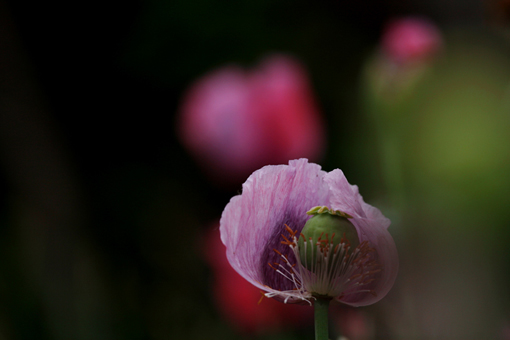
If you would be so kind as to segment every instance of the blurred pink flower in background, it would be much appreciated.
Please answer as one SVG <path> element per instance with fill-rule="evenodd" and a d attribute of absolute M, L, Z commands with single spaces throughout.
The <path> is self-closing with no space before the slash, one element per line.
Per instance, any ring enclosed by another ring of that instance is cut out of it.
<path fill-rule="evenodd" d="M 262 61 L 260 65 L 252 70 L 246 71 L 235 65 L 227 66 L 209 73 L 192 85 L 185 95 L 180 110 L 178 125 L 180 139 L 184 145 L 209 174 L 215 178 L 230 182 L 243 181 L 250 173 L 264 165 L 285 163 L 290 159 L 305 157 L 316 161 L 322 154 L 325 143 L 323 122 L 312 92 L 307 74 L 304 69 L 297 60 L 283 55 L 274 55 Z"/>
<path fill-rule="evenodd" d="M 383 52 L 392 60 L 397 63 L 421 62 L 434 56 L 440 49 L 442 45 L 442 41 L 441 34 L 437 27 L 430 21 L 424 18 L 416 17 L 405 17 L 407 18 L 396 19 L 388 23 L 384 31 L 381 44 Z"/>
<path fill-rule="evenodd" d="M 313 309 L 308 306 L 292 305 L 283 304 L 273 299 L 263 297 L 261 291 L 248 282 L 235 271 L 229 263 L 226 256 L 226 248 L 221 241 L 217 224 L 207 235 L 205 255 L 214 275 L 214 282 L 212 286 L 213 294 L 219 310 L 223 315 L 227 319 L 239 330 L 246 333 L 260 333 L 311 326 L 313 322 Z"/>
<path fill-rule="evenodd" d="M 363 101 L 368 109 L 377 116 L 384 115 L 384 121 L 391 116 L 398 117 L 401 110 L 405 110 L 405 105 L 417 92 L 416 88 L 426 79 L 439 59 L 444 45 L 442 33 L 432 21 L 421 17 L 405 17 L 389 21 L 383 31 L 377 52 L 368 60 L 363 74 L 364 80 L 364 87 L 367 97 Z M 386 125 L 393 125 L 397 122 L 382 122 Z"/>

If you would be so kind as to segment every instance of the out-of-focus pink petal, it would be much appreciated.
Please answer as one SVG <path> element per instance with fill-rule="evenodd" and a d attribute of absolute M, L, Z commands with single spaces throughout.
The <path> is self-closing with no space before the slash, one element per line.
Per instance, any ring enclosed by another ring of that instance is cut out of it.
<path fill-rule="evenodd" d="M 304 68 L 295 60 L 287 56 L 279 55 L 267 59 L 258 67 L 249 72 L 235 66 L 231 66 L 212 72 L 193 84 L 184 97 L 180 110 L 178 125 L 180 139 L 184 145 L 208 173 L 217 179 L 234 183 L 247 176 L 256 169 L 268 164 L 276 164 L 286 162 L 290 159 L 305 157 L 317 160 L 323 152 L 325 144 L 323 122 Z"/>
<path fill-rule="evenodd" d="M 260 119 L 266 127 L 266 141 L 271 147 L 276 158 L 275 163 L 303 157 L 310 159 L 317 159 L 324 147 L 325 142 L 323 125 L 319 111 L 312 92 L 306 72 L 297 61 L 287 56 L 279 55 L 269 57 L 262 62 L 259 68 L 254 71 L 251 78 L 251 83 L 253 87 L 254 100 L 260 105 Z"/>
<path fill-rule="evenodd" d="M 438 29 L 433 23 L 426 19 L 417 17 L 409 17 L 401 19 L 393 20 L 387 26 L 383 34 L 382 41 L 382 47 L 384 52 L 394 61 L 398 63 L 406 62 L 419 61 L 429 58 L 435 55 L 442 45 L 442 40 L 441 35 Z"/>
<path fill-rule="evenodd" d="M 309 216 L 305 213 L 313 206 L 328 204 L 329 192 L 327 184 L 323 182 L 324 173 L 317 164 L 308 163 L 306 159 L 299 160 L 290 161 L 289 165 L 269 166 L 264 167 L 254 172 L 243 185 L 243 194 L 233 197 L 223 212 L 220 222 L 221 239 L 227 248 L 227 257 L 233 268 L 247 280 L 259 288 L 267 291 L 267 286 L 280 290 L 291 290 L 293 287 L 290 282 L 274 271 L 268 264 L 278 261 L 278 255 L 273 251 L 273 247 L 289 257 L 292 251 L 289 247 L 281 244 L 281 237 L 286 225 L 300 232 Z"/>
<path fill-rule="evenodd" d="M 231 66 L 209 74 L 191 88 L 184 99 L 180 124 L 180 136 L 184 143 L 204 166 L 208 166 L 218 171 L 243 172 L 257 164 L 253 160 L 260 156 L 256 154 L 259 149 L 258 143 L 260 139 L 259 130 L 255 127 L 257 123 L 257 114 L 252 102 L 247 76 L 243 70 L 237 67 Z"/>

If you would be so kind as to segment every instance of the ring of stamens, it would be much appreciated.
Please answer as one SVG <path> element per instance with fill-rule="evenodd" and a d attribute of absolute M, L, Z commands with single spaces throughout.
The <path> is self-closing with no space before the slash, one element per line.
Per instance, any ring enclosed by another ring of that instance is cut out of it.
<path fill-rule="evenodd" d="M 292 230 L 289 226 L 284 225 L 288 235 L 281 234 L 282 239 L 281 243 L 290 247 L 295 257 L 293 264 L 288 257 L 276 249 L 273 249 L 283 263 L 275 262 L 267 264 L 275 271 L 293 283 L 294 289 L 290 291 L 274 291 L 264 294 L 268 297 L 281 296 L 286 304 L 291 297 L 303 300 L 311 304 L 310 300 L 318 296 L 340 298 L 357 293 L 366 292 L 376 295 L 375 291 L 365 287 L 375 280 L 374 274 L 381 271 L 380 264 L 369 254 L 375 251 L 365 240 L 350 252 L 351 244 L 343 235 L 338 245 L 332 246 L 335 235 L 322 234 L 314 244 L 312 238 L 307 239 L 301 232 L 298 236 L 296 231 Z M 301 236 L 304 242 L 301 250 L 298 244 L 298 240 Z M 302 258 L 306 259 L 311 251 L 311 261 L 301 261 Z"/>

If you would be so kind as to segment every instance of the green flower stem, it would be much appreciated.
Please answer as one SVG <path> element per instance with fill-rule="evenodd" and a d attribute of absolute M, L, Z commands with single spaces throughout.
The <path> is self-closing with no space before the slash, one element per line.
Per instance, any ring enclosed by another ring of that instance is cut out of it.
<path fill-rule="evenodd" d="M 315 340 L 329 340 L 328 331 L 328 312 L 329 306 L 331 299 L 317 298 L 314 303 L 315 328 Z"/>

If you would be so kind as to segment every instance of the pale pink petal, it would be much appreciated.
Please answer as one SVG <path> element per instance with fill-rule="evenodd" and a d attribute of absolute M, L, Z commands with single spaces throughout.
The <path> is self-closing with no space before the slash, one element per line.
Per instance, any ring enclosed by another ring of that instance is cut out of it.
<path fill-rule="evenodd" d="M 387 226 L 389 223 L 389 219 L 376 219 L 354 218 L 350 220 L 356 227 L 361 242 L 368 241 L 371 248 L 375 249 L 373 256 L 379 264 L 381 272 L 376 274 L 376 279 L 364 289 L 374 290 L 376 296 L 369 292 L 348 295 L 338 301 L 353 306 L 361 306 L 373 304 L 383 298 L 389 291 L 395 282 L 399 266 L 398 253 L 393 239 L 387 230 Z"/>
<path fill-rule="evenodd" d="M 363 200 L 359 193 L 358 186 L 349 184 L 349 183 L 341 170 L 336 169 L 325 175 L 325 180 L 329 185 L 331 193 L 331 204 L 330 208 L 344 212 L 357 217 L 366 217 L 366 213 L 363 208 Z"/>
<path fill-rule="evenodd" d="M 374 257 L 379 264 L 382 270 L 377 275 L 377 280 L 365 288 L 373 291 L 378 295 L 374 296 L 369 292 L 347 295 L 339 301 L 354 306 L 370 305 L 385 296 L 394 283 L 398 269 L 398 256 L 394 242 L 387 229 L 391 222 L 376 208 L 365 203 L 356 185 L 350 185 L 341 170 L 337 169 L 325 175 L 325 181 L 329 184 L 331 192 L 331 207 L 336 210 L 340 210 L 349 214 L 354 217 L 350 221 L 355 225 L 361 242 L 368 241 L 371 248 L 375 249 Z"/>
<path fill-rule="evenodd" d="M 227 249 L 227 257 L 232 267 L 246 279 L 259 288 L 268 291 L 267 286 L 279 290 L 290 290 L 294 288 L 291 282 L 273 270 L 267 263 L 280 261 L 279 256 L 273 251 L 274 247 L 290 257 L 292 253 L 290 247 L 281 244 L 281 235 L 284 231 L 286 224 L 294 230 L 300 231 L 309 217 L 306 213 L 310 208 L 319 205 L 326 205 L 329 198 L 329 192 L 327 184 L 322 181 L 325 174 L 317 164 L 308 163 L 306 159 L 290 161 L 289 165 L 267 166 L 254 172 L 243 185 L 243 194 L 233 197 L 223 212 L 220 222 L 221 238 Z"/>

